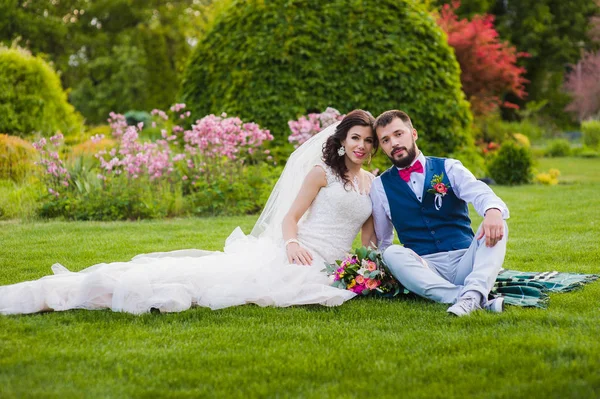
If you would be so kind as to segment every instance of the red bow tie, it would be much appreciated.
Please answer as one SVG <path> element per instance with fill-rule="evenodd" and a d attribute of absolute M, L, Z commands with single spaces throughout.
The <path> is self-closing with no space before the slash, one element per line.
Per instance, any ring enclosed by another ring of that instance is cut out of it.
<path fill-rule="evenodd" d="M 412 172 L 421 173 L 423 173 L 424 170 L 422 165 L 420 161 L 418 159 L 413 165 L 404 169 L 401 169 L 397 172 L 399 172 L 399 176 L 406 182 L 410 181 L 410 176 Z"/>

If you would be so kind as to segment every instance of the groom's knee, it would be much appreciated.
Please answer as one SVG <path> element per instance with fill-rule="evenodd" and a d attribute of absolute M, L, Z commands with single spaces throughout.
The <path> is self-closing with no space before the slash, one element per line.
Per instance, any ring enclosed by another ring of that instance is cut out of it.
<path fill-rule="evenodd" d="M 414 258 L 414 252 L 411 250 L 400 245 L 391 245 L 382 254 L 384 262 L 389 266 L 400 265 L 406 262 L 409 258 Z"/>

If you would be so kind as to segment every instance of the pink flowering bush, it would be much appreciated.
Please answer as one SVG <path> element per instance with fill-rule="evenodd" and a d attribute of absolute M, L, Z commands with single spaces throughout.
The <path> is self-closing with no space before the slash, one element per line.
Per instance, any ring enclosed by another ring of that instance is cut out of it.
<path fill-rule="evenodd" d="M 35 143 L 40 155 L 51 197 L 42 209 L 41 215 L 51 217 L 60 215 L 78 219 L 131 219 L 189 214 L 236 214 L 254 212 L 263 205 L 256 202 L 264 197 L 265 184 L 271 185 L 270 181 L 252 177 L 256 174 L 269 175 L 264 169 L 269 167 L 270 155 L 262 147 L 265 142 L 273 139 L 271 134 L 254 123 L 245 123 L 235 117 L 209 115 L 194 122 L 189 121 L 190 112 L 185 110 L 185 104 L 174 104 L 168 113 L 161 110 L 152 110 L 153 120 L 149 129 L 160 130 L 160 138 L 149 141 L 145 136 L 143 122 L 133 126 L 128 125 L 124 115 L 111 113 L 108 120 L 116 145 L 112 148 L 98 150 L 93 156 L 92 163 L 66 166 L 52 147 L 43 139 Z M 106 139 L 102 133 L 90 138 L 93 143 Z M 72 177 L 69 173 L 69 168 L 78 170 Z M 52 145 L 58 145 L 59 141 L 52 138 Z"/>
<path fill-rule="evenodd" d="M 239 175 L 245 163 L 251 160 L 256 161 L 264 156 L 270 162 L 269 151 L 260 149 L 264 142 L 274 139 L 268 130 L 262 130 L 256 123 L 243 123 L 238 117 L 228 117 L 225 113 L 220 116 L 209 115 L 193 123 L 191 130 L 183 131 L 183 136 L 185 159 L 190 173 L 188 177 L 194 183 L 203 175 L 208 182 L 220 177 L 227 177 L 230 182 L 234 182 Z"/>
<path fill-rule="evenodd" d="M 59 149 L 63 142 L 64 138 L 61 132 L 49 138 L 49 142 L 46 138 L 42 138 L 38 141 L 33 143 L 33 147 L 39 152 L 39 161 L 34 163 L 42 167 L 44 179 L 50 195 L 55 197 L 59 197 L 59 193 L 69 188 L 71 177 L 59 155 Z"/>
<path fill-rule="evenodd" d="M 566 77 L 565 82 L 565 89 L 571 96 L 573 100 L 565 109 L 577 115 L 578 119 L 581 121 L 591 118 L 600 117 L 600 52 L 595 53 L 586 53 L 583 57 Z"/>
<path fill-rule="evenodd" d="M 343 119 L 344 115 L 334 108 L 329 107 L 322 113 L 312 113 L 305 116 L 301 116 L 298 120 L 292 121 L 288 121 L 288 125 L 293 133 L 288 137 L 289 143 L 294 143 L 294 147 L 297 148 L 311 137 L 330 125 Z"/>
<path fill-rule="evenodd" d="M 294 145 L 294 148 L 298 148 L 302 144 L 325 128 L 338 121 L 340 121 L 346 116 L 333 108 L 329 107 L 322 113 L 312 113 L 305 116 L 301 116 L 298 120 L 288 121 L 288 125 L 292 133 L 288 136 L 288 141 Z M 382 171 L 386 170 L 389 166 L 389 159 L 380 151 L 378 156 L 372 157 L 372 163 L 362 166 L 376 176 Z M 282 158 L 287 158 L 290 153 L 285 153 Z"/>

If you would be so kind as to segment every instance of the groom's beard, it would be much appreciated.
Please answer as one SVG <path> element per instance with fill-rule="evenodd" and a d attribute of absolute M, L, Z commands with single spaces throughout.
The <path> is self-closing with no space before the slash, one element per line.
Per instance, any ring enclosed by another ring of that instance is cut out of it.
<path fill-rule="evenodd" d="M 399 149 L 404 149 L 407 155 L 400 159 L 395 159 L 393 155 L 387 155 L 391 161 L 397 168 L 402 169 L 410 166 L 413 161 L 417 155 L 416 147 L 414 141 L 413 142 L 410 148 L 404 147 L 394 148 L 391 153 Z"/>

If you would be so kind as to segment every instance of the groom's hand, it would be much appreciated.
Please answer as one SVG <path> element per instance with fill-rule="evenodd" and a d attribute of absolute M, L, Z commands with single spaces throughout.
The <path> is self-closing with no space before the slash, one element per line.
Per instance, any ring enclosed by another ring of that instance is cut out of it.
<path fill-rule="evenodd" d="M 497 242 L 503 238 L 504 234 L 504 223 L 501 211 L 495 208 L 491 208 L 486 211 L 480 232 L 476 240 L 478 240 L 485 236 L 486 238 L 486 246 L 491 247 L 495 246 Z"/>

